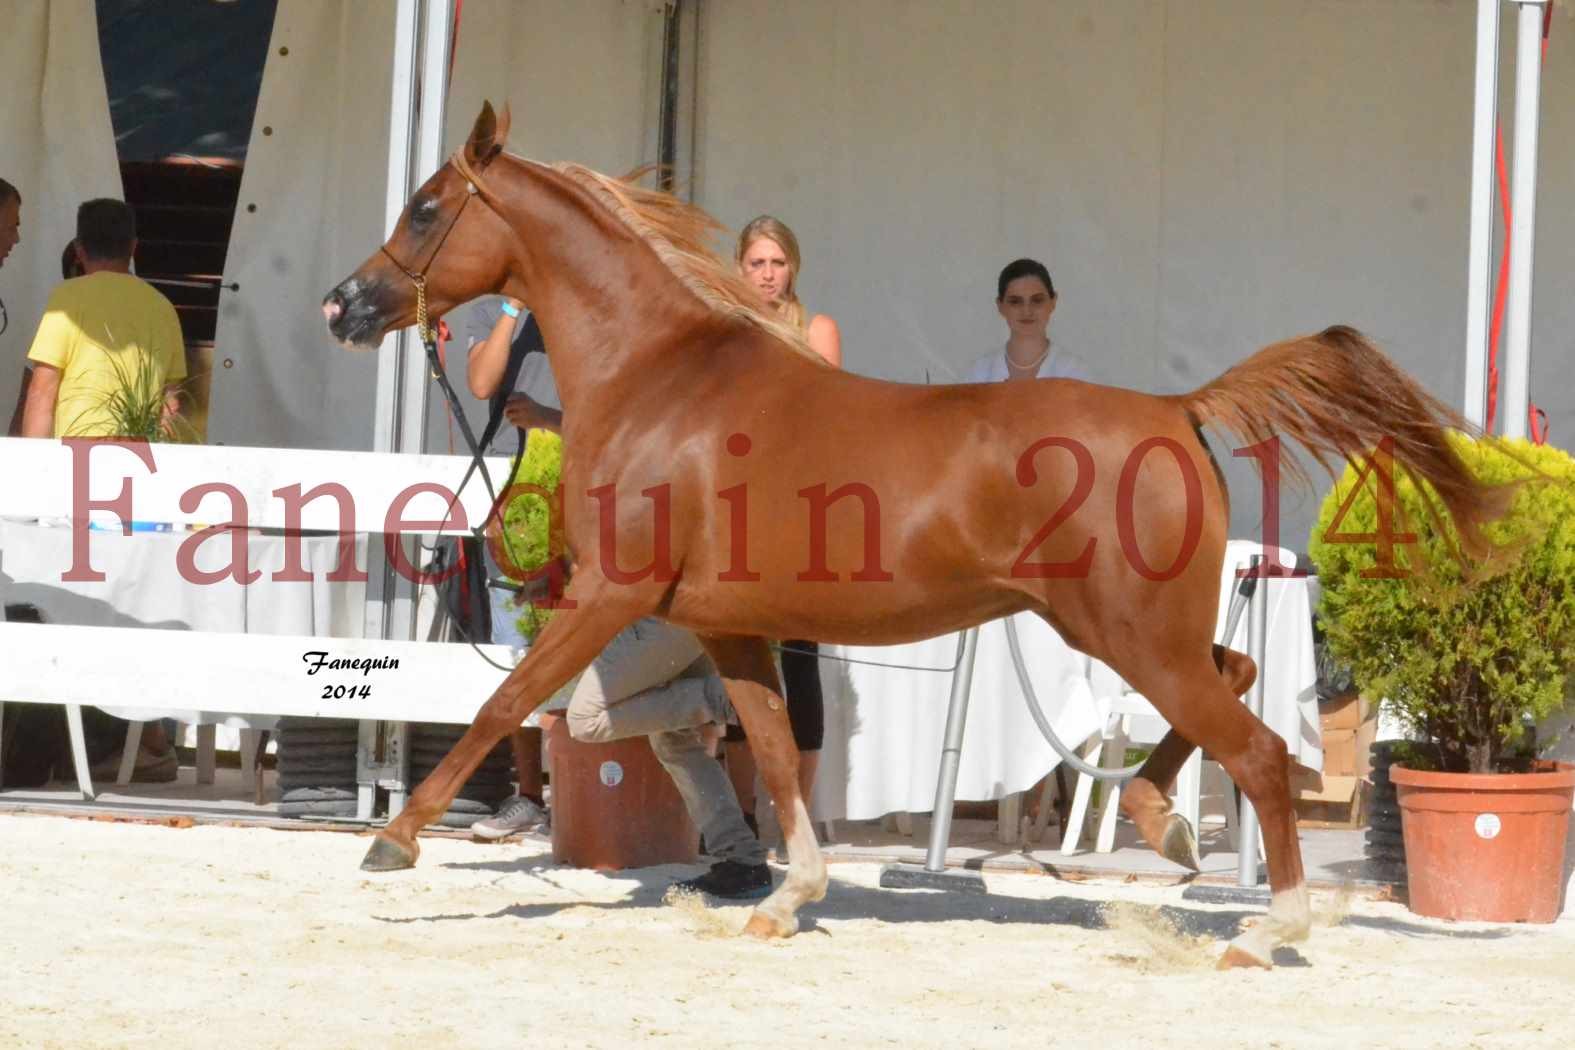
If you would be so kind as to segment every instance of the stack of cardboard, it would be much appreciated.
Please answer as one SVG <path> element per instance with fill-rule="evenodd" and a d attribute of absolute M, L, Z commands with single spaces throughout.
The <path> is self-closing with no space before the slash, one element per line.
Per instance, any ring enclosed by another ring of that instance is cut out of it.
<path fill-rule="evenodd" d="M 1324 760 L 1321 779 L 1316 775 L 1303 779 L 1297 792 L 1296 808 L 1301 824 L 1355 827 L 1365 821 L 1366 778 L 1370 770 L 1370 748 L 1376 737 L 1377 707 L 1355 693 L 1319 701 L 1322 744 Z"/>

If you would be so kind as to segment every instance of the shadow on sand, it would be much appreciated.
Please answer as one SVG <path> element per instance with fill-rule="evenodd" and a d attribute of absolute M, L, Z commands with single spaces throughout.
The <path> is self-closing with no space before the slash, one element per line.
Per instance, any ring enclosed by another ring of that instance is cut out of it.
<path fill-rule="evenodd" d="M 919 923 L 986 922 L 1004 925 L 1062 926 L 1092 931 L 1112 929 L 1105 901 L 1066 896 L 1034 899 L 997 894 L 965 894 L 931 890 L 890 890 L 859 885 L 832 877 L 825 899 L 800 911 L 800 931 L 835 935 L 825 923 L 867 920 L 896 925 Z M 576 899 L 516 904 L 488 913 L 440 914 L 397 918 L 377 916 L 377 921 L 399 924 L 509 918 L 529 920 L 547 917 L 568 909 L 588 907 L 610 911 L 667 907 L 664 900 L 670 883 L 696 870 L 691 867 L 673 865 L 620 872 L 610 878 L 636 885 L 617 900 Z M 1261 911 L 1166 904 L 1153 908 L 1183 937 L 1207 937 L 1223 942 L 1236 936 Z M 1392 917 L 1349 915 L 1341 916 L 1333 925 L 1375 930 L 1421 940 L 1499 940 L 1521 932 L 1515 927 L 1459 928 Z M 552 876 L 562 868 L 544 854 L 511 861 L 444 864 L 444 868 L 531 876 L 554 888 L 562 888 Z M 1292 948 L 1283 948 L 1274 953 L 1276 966 L 1307 966 L 1307 961 Z"/>

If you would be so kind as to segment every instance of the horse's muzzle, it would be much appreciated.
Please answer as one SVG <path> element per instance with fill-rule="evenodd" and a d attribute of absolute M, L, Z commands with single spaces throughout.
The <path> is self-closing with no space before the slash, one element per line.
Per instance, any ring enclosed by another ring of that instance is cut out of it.
<path fill-rule="evenodd" d="M 381 286 L 369 285 L 352 276 L 329 292 L 322 302 L 322 310 L 328 330 L 335 339 L 347 348 L 361 349 L 376 348 L 386 328 L 386 311 L 381 295 L 377 294 Z"/>

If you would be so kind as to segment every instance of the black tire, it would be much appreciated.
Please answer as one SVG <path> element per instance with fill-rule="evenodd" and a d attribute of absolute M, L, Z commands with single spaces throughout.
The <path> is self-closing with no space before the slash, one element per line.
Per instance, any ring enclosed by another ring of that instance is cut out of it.
<path fill-rule="evenodd" d="M 298 769 L 330 767 L 356 768 L 356 751 L 331 751 L 325 748 L 308 748 L 303 751 L 295 751 L 289 748 L 279 748 L 279 762 L 289 767 Z"/>
<path fill-rule="evenodd" d="M 353 742 L 302 742 L 286 739 L 279 742 L 278 753 L 286 757 L 304 760 L 317 759 L 334 759 L 352 762 L 356 760 L 357 748 Z"/>
<path fill-rule="evenodd" d="M 333 747 L 353 750 L 358 746 L 359 738 L 356 732 L 297 730 L 279 733 L 276 739 L 281 749 L 293 748 Z"/>
<path fill-rule="evenodd" d="M 282 716 L 276 726 L 279 731 L 328 729 L 337 730 L 348 729 L 353 732 L 358 729 L 359 721 L 352 719 L 316 718 L 296 716 Z"/>
<path fill-rule="evenodd" d="M 1364 867 L 1363 876 L 1370 880 L 1395 884 L 1405 884 L 1407 880 L 1407 870 L 1403 860 L 1396 860 L 1373 858 L 1369 858 Z"/>
<path fill-rule="evenodd" d="M 279 768 L 279 778 L 283 783 L 292 781 L 298 784 L 354 784 L 356 780 L 356 768 L 351 765 L 336 765 L 332 767 L 313 768 L 313 770 L 299 770 L 291 764 Z"/>
<path fill-rule="evenodd" d="M 280 803 L 335 802 L 349 801 L 353 804 L 357 799 L 357 791 L 353 783 L 350 787 L 332 786 L 313 786 L 285 789 L 284 785 L 280 786 L 281 796 Z"/>
<path fill-rule="evenodd" d="M 1403 837 L 1400 832 L 1373 829 L 1369 828 L 1365 836 L 1365 842 L 1368 849 L 1375 852 L 1381 851 L 1402 854 L 1404 849 Z"/>
<path fill-rule="evenodd" d="M 310 816 L 337 817 L 355 817 L 358 804 L 353 800 L 345 801 L 296 802 L 279 802 L 277 811 L 281 816 L 296 818 Z"/>
<path fill-rule="evenodd" d="M 434 763 L 440 761 L 454 750 L 455 743 L 427 741 L 418 741 L 408 747 L 413 761 L 425 760 Z M 512 754 L 506 745 L 492 749 L 482 760 L 483 765 L 499 763 L 512 764 Z"/>
<path fill-rule="evenodd" d="M 511 792 L 514 788 L 513 780 L 504 779 L 491 779 L 481 780 L 473 779 L 462 786 L 456 797 L 485 797 L 502 792 Z M 431 774 L 421 774 L 413 772 L 410 777 L 412 786 L 419 785 Z"/>
<path fill-rule="evenodd" d="M 456 797 L 451 803 L 448 809 L 449 813 L 454 814 L 469 815 L 472 820 L 491 815 L 496 812 L 497 804 L 489 804 L 483 801 L 461 797 Z"/>
<path fill-rule="evenodd" d="M 474 776 L 463 785 L 460 793 L 484 791 L 510 787 L 514 782 L 512 778 L 505 776 L 486 775 L 484 776 Z M 419 783 L 431 775 L 431 771 L 412 769 L 410 776 L 412 783 Z"/>
<path fill-rule="evenodd" d="M 307 791 L 311 792 L 322 791 L 356 793 L 357 783 L 353 777 L 319 778 L 297 778 L 281 777 L 278 781 L 278 789 L 283 797 L 297 791 Z"/>
<path fill-rule="evenodd" d="M 450 724 L 409 723 L 410 738 L 415 741 L 456 742 L 463 737 L 470 727 Z"/>

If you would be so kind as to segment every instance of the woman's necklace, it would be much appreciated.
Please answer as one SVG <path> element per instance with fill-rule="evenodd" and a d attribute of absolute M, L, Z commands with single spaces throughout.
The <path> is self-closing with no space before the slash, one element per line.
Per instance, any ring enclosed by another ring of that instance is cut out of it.
<path fill-rule="evenodd" d="M 1037 371 L 1047 357 L 1051 347 L 1051 343 L 1047 340 L 1045 347 L 1033 361 L 1022 364 L 1017 363 L 1011 358 L 1009 344 L 1005 352 L 1006 360 L 1009 367 L 1023 372 L 1032 371 Z"/>

